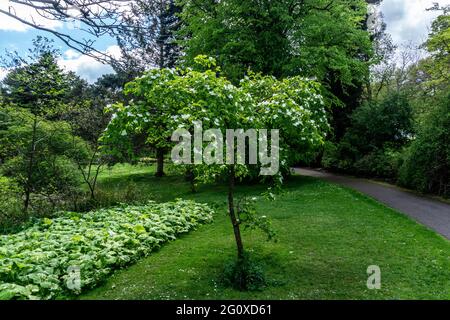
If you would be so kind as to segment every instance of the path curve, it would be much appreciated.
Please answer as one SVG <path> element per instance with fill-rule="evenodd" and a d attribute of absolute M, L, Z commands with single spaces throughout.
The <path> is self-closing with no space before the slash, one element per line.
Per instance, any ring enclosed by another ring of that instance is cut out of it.
<path fill-rule="evenodd" d="M 448 239 L 450 239 L 450 204 L 437 200 L 419 196 L 412 192 L 406 191 L 395 186 L 364 179 L 340 175 L 312 169 L 296 168 L 295 172 L 301 175 L 315 177 L 346 186 L 368 195 L 374 198 L 388 206 L 397 210 L 407 215 L 426 226 L 434 230 Z"/>

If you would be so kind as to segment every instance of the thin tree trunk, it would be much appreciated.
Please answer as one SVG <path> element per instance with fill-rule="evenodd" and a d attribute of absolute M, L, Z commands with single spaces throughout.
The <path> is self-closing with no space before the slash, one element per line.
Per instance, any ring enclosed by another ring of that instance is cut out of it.
<path fill-rule="evenodd" d="M 164 176 L 164 149 L 160 148 L 157 148 L 156 152 L 157 162 L 157 166 L 155 176 L 160 177 Z M 159 41 L 159 68 L 162 69 L 164 68 L 164 46 L 163 41 L 160 36 Z M 164 6 L 162 2 L 160 2 L 160 17 L 164 11 Z M 164 26 L 160 26 L 162 30 L 161 33 L 164 32 L 163 27 Z"/>
<path fill-rule="evenodd" d="M 27 180 L 25 186 L 25 190 L 24 211 L 27 212 L 30 204 L 30 197 L 32 189 L 32 178 L 34 163 L 34 159 L 36 148 L 36 142 L 37 120 L 38 122 L 37 117 L 35 114 L 33 122 L 32 137 L 29 160 L 27 171 Z"/>
<path fill-rule="evenodd" d="M 234 197 L 235 175 L 235 169 L 234 165 L 231 165 L 229 176 L 229 184 L 228 199 L 229 213 L 233 228 L 237 249 L 238 261 L 243 260 L 244 256 L 244 249 L 241 236 L 240 229 L 240 223 L 236 216 L 234 202 Z"/>
<path fill-rule="evenodd" d="M 157 162 L 157 166 L 155 176 L 160 177 L 164 176 L 164 149 L 160 148 L 157 148 L 156 153 Z"/>
<path fill-rule="evenodd" d="M 95 191 L 97 183 L 98 177 L 100 170 L 100 169 L 102 165 L 103 164 L 99 163 L 96 169 L 94 176 L 92 180 L 91 187 L 92 185 L 91 192 L 91 197 L 94 202 L 95 200 Z"/>
<path fill-rule="evenodd" d="M 195 175 L 194 171 L 192 167 L 188 167 L 186 171 L 185 176 L 186 181 L 190 183 L 191 191 L 191 192 L 195 193 L 196 192 L 195 179 Z"/>

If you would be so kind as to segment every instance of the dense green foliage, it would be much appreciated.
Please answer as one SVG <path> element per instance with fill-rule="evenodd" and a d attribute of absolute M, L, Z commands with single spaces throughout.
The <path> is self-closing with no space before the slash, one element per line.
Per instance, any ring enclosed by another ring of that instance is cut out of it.
<path fill-rule="evenodd" d="M 293 77 L 279 81 L 273 77 L 252 74 L 241 81 L 239 86 L 235 86 L 224 77 L 217 77 L 219 70 L 214 59 L 199 55 L 196 60 L 197 65 L 202 71 L 194 69 L 154 69 L 126 85 L 125 91 L 135 97 L 130 105 L 117 104 L 112 106 L 113 116 L 102 139 L 105 149 L 109 152 L 132 152 L 131 136 L 135 133 L 143 133 L 148 143 L 157 148 L 167 148 L 175 145 L 170 139 L 174 130 L 181 127 L 193 131 L 193 121 L 202 121 L 203 130 L 219 128 L 224 133 L 226 129 L 281 129 L 280 154 L 280 166 L 283 173 L 289 172 L 289 168 L 301 158 L 306 158 L 314 150 L 323 143 L 328 127 L 324 102 L 320 85 L 316 82 L 299 77 Z M 207 179 L 229 169 L 225 166 L 208 164 L 203 169 Z M 241 168 L 241 177 L 245 176 L 249 169 Z"/>
<path fill-rule="evenodd" d="M 366 26 L 368 13 L 366 0 L 308 0 L 302 1 L 280 0 L 250 0 L 246 1 L 234 0 L 217 1 L 205 0 L 179 0 L 183 7 L 181 15 L 183 23 L 180 31 L 181 43 L 185 53 L 181 62 L 191 65 L 196 55 L 203 54 L 216 58 L 222 69 L 222 73 L 236 85 L 250 71 L 282 78 L 296 76 L 312 78 L 320 82 L 326 90 L 323 92 L 332 103 L 331 124 L 335 135 L 340 138 L 349 124 L 348 115 L 361 103 L 362 87 L 369 77 L 369 67 L 373 54 L 371 34 Z"/>
<path fill-rule="evenodd" d="M 4 229 L 13 228 L 21 223 L 24 219 L 22 211 L 21 190 L 15 181 L 7 177 L 0 175 L 0 230 Z"/>
<path fill-rule="evenodd" d="M 128 265 L 158 248 L 165 242 L 175 239 L 177 235 L 187 232 L 201 224 L 211 222 L 213 212 L 208 206 L 190 201 L 178 201 L 159 204 L 152 202 L 139 206 L 125 206 L 95 211 L 82 214 L 69 212 L 53 219 L 44 218 L 25 230 L 15 234 L 0 236 L 0 299 L 45 299 L 54 298 L 62 294 L 78 294 L 83 290 L 94 287 L 114 270 Z M 79 268 L 80 281 L 79 286 L 70 287 L 71 275 L 68 270 L 72 268 Z"/>
<path fill-rule="evenodd" d="M 325 167 L 340 171 L 347 171 L 368 176 L 395 178 L 397 167 L 395 163 L 395 154 L 397 150 L 405 145 L 412 134 L 413 129 L 412 118 L 412 109 L 406 97 L 400 94 L 393 94 L 386 97 L 379 102 L 375 101 L 370 102 L 363 105 L 352 113 L 351 120 L 351 125 L 339 143 L 335 145 L 329 143 L 325 150 L 322 162 Z"/>
<path fill-rule="evenodd" d="M 296 2 L 288 1 L 242 1 L 232 0 L 217 2 L 207 0 L 199 1 L 179 1 L 183 6 L 182 17 L 185 22 L 181 33 L 189 35 L 183 43 L 187 61 L 192 61 L 199 54 L 205 54 L 215 57 L 223 68 L 225 75 L 235 83 L 247 73 L 248 69 L 277 77 L 297 75 L 317 77 L 321 82 L 331 70 L 346 84 L 351 84 L 353 79 L 360 78 L 367 72 L 367 67 L 359 57 L 371 51 L 368 33 L 361 28 L 367 11 L 365 1 L 350 1 L 342 0 L 330 2 L 320 0 Z"/>
<path fill-rule="evenodd" d="M 419 83 L 419 89 L 423 96 L 416 99 L 418 104 L 425 102 L 428 108 L 419 107 L 419 111 L 417 135 L 406 152 L 403 166 L 400 169 L 399 183 L 403 185 L 424 192 L 450 197 L 450 81 L 449 76 L 450 72 L 450 48 L 448 44 L 450 40 L 450 17 L 448 7 L 433 23 L 429 38 L 425 44 L 430 56 L 413 69 L 415 77 L 413 79 Z"/>
<path fill-rule="evenodd" d="M 56 207 L 65 207 L 64 203 L 73 203 L 73 201 L 80 192 L 81 178 L 77 171 L 76 160 L 86 159 L 90 151 L 80 138 L 73 136 L 69 125 L 62 121 L 50 121 L 40 116 L 33 115 L 28 109 L 15 107 L 7 107 L 2 110 L 4 117 L 4 128 L 0 130 L 0 136 L 1 156 L 3 163 L 1 170 L 3 174 L 12 178 L 19 184 L 22 193 L 29 201 L 25 208 L 35 212 L 43 211 L 50 212 Z M 44 206 L 41 210 L 38 206 Z"/>
<path fill-rule="evenodd" d="M 422 192 L 440 194 L 438 195 L 450 196 L 450 95 L 440 101 L 440 102 L 426 118 L 420 128 L 416 138 L 406 152 L 404 163 L 400 169 L 399 178 L 400 184 L 410 188 L 416 189 Z"/>
<path fill-rule="evenodd" d="M 58 64 L 58 52 L 52 48 L 52 43 L 45 38 L 39 37 L 33 42 L 34 46 L 27 58 L 11 54 L 10 71 L 1 83 L 0 110 L 0 172 L 12 179 L 19 189 L 16 199 L 22 202 L 21 210 L 17 210 L 16 206 L 3 207 L 0 225 L 0 229 L 18 226 L 30 216 L 43 215 L 48 216 L 59 210 L 86 210 L 96 206 L 95 193 L 96 179 L 101 168 L 107 159 L 98 154 L 98 138 L 109 120 L 109 116 L 103 112 L 106 103 L 116 98 L 117 87 L 114 76 L 105 76 L 93 85 L 89 85 L 73 73 L 64 71 Z M 88 187 L 89 193 L 84 190 L 83 185 Z"/>

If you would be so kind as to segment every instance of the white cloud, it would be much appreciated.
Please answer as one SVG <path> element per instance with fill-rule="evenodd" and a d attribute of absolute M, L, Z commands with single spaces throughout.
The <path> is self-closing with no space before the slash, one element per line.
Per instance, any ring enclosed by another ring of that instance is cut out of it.
<path fill-rule="evenodd" d="M 67 71 L 73 71 L 82 78 L 86 80 L 90 83 L 94 82 L 101 76 L 105 74 L 114 73 L 113 67 L 99 62 L 93 58 L 82 54 L 72 49 L 67 49 L 64 53 L 58 60 L 59 66 L 63 68 Z M 120 57 L 120 49 L 116 44 L 107 48 L 105 52 L 113 57 L 118 58 Z M 9 71 L 6 69 L 0 67 L 0 81 L 3 80 Z"/>
<path fill-rule="evenodd" d="M 64 58 L 70 60 L 75 59 L 81 56 L 81 53 L 80 53 L 73 49 L 69 49 L 65 51 L 63 55 Z"/>
<path fill-rule="evenodd" d="M 51 20 L 45 18 L 41 16 L 32 8 L 28 6 L 12 3 L 8 0 L 0 0 L 0 9 L 6 11 L 10 12 L 25 20 L 30 22 L 33 21 L 38 24 L 50 29 L 54 29 L 63 26 L 63 23 L 59 21 Z M 7 16 L 3 14 L 0 14 L 0 30 L 13 31 L 18 31 L 22 32 L 26 31 L 31 28 L 31 27 L 11 17 Z"/>
<path fill-rule="evenodd" d="M 4 79 L 8 72 L 8 70 L 0 67 L 0 81 L 2 81 Z"/>
<path fill-rule="evenodd" d="M 417 44 L 424 42 L 427 38 L 431 24 L 434 18 L 438 16 L 441 13 L 434 11 L 426 11 L 426 9 L 432 7 L 437 0 L 383 0 L 380 8 L 385 17 L 385 21 L 387 24 L 387 32 L 391 34 L 394 42 L 398 44 L 410 42 Z M 443 0 L 438 1 L 441 5 L 450 4 L 450 0 Z"/>
<path fill-rule="evenodd" d="M 99 62 L 93 58 L 85 55 L 82 55 L 74 50 L 70 49 L 65 51 L 62 57 L 58 60 L 58 64 L 62 67 L 69 71 L 73 71 L 82 78 L 86 80 L 91 83 L 95 82 L 100 76 L 104 74 L 113 73 L 114 71 L 112 67 L 108 65 L 103 64 Z M 117 58 L 120 57 L 120 49 L 116 44 L 107 48 L 105 52 L 112 56 Z"/>

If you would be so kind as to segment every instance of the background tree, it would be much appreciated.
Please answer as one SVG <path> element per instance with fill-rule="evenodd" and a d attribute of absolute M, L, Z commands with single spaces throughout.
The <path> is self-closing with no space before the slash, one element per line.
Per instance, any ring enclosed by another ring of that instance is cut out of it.
<path fill-rule="evenodd" d="M 57 65 L 58 52 L 52 48 L 52 43 L 45 38 L 39 37 L 34 42 L 34 48 L 30 49 L 27 57 L 22 57 L 17 54 L 10 54 L 9 66 L 13 68 L 1 83 L 3 120 L 1 141 L 3 148 L 2 156 L 4 164 L 2 169 L 6 174 L 15 178 L 23 188 L 24 196 L 24 209 L 28 210 L 33 195 L 45 196 L 55 208 L 57 202 L 64 202 L 69 198 L 80 194 L 80 179 L 76 172 L 77 168 L 91 190 L 95 185 L 98 172 L 94 170 L 94 176 L 91 175 L 92 164 L 97 164 L 97 139 L 106 123 L 103 107 L 95 109 L 91 103 L 93 94 L 88 95 L 89 85 L 73 73 L 67 73 Z M 80 139 L 82 135 L 86 140 Z"/>
<path fill-rule="evenodd" d="M 25 148 L 20 166 L 23 173 L 22 183 L 25 197 L 24 204 L 25 210 L 28 210 L 31 194 L 35 188 L 34 186 L 37 182 L 33 174 L 36 169 L 36 162 L 38 154 L 38 150 L 42 137 L 39 129 L 40 121 L 44 118 L 50 118 L 54 117 L 62 110 L 63 102 L 69 87 L 66 76 L 61 68 L 57 65 L 54 53 L 48 49 L 49 42 L 43 38 L 38 38 L 34 43 L 35 47 L 34 52 L 36 53 L 33 60 L 24 65 L 18 63 L 22 60 L 17 60 L 17 67 L 8 73 L 2 83 L 2 95 L 6 103 L 15 106 L 28 109 L 29 112 L 21 114 L 25 117 L 32 117 L 28 120 L 20 119 L 31 126 L 30 133 L 25 135 L 29 141 Z"/>
<path fill-rule="evenodd" d="M 449 58 L 450 52 L 450 7 L 443 7 L 435 6 L 433 10 L 441 10 L 443 14 L 437 17 L 433 23 L 429 38 L 424 44 L 430 55 L 412 67 L 412 75 L 409 86 L 417 93 L 411 97 L 416 105 L 416 120 L 417 134 L 404 155 L 404 161 L 399 173 L 399 184 L 425 192 L 433 193 L 445 196 L 450 196 L 450 142 L 450 98 L 448 94 L 450 90 L 450 62 Z"/>
<path fill-rule="evenodd" d="M 186 54 L 183 58 L 189 63 L 197 54 L 205 54 L 215 57 L 223 68 L 223 72 L 235 85 L 249 69 L 280 78 L 299 75 L 316 79 L 328 90 L 326 97 L 334 101 L 332 122 L 336 139 L 340 139 L 349 123 L 348 116 L 361 102 L 362 89 L 368 76 L 369 61 L 372 54 L 372 46 L 369 32 L 365 24 L 368 12 L 366 1 L 327 0 L 301 1 L 245 1 L 229 0 L 220 2 L 205 0 L 195 1 L 181 0 L 183 10 L 181 15 L 183 22 L 181 33 L 184 39 L 181 43 Z"/>
<path fill-rule="evenodd" d="M 173 0 L 139 0 L 130 4 L 130 13 L 124 16 L 124 22 L 128 27 L 121 33 L 117 35 L 117 39 L 118 43 L 121 48 L 122 55 L 120 69 L 117 70 L 119 74 L 124 74 L 130 81 L 150 68 L 173 68 L 180 54 L 180 49 L 175 40 L 175 32 L 179 27 L 180 22 L 177 16 L 179 9 L 175 4 Z M 167 150 L 164 148 L 164 144 L 157 143 L 152 145 L 155 149 L 156 154 L 157 168 L 155 175 L 160 177 L 164 175 L 164 156 Z M 139 143 L 143 140 L 138 136 L 133 138 L 136 144 L 134 148 L 139 148 Z M 156 110 L 159 106 L 153 104 L 152 111 L 161 114 L 161 111 Z M 134 96 L 128 92 L 130 97 Z"/>
<path fill-rule="evenodd" d="M 121 48 L 122 58 L 126 66 L 123 71 L 132 76 L 133 78 L 152 67 L 164 68 L 166 67 L 170 68 L 174 66 L 180 54 L 180 50 L 175 40 L 175 32 L 179 27 L 180 22 L 177 16 L 179 9 L 175 4 L 173 0 L 138 0 L 131 4 L 131 11 L 124 19 L 125 23 L 130 27 L 117 36 L 118 44 Z"/>

